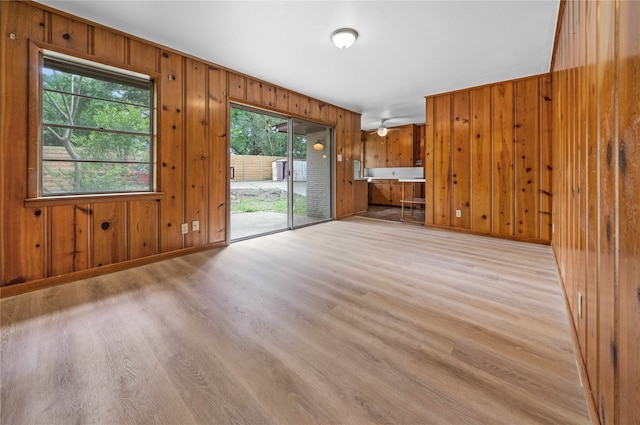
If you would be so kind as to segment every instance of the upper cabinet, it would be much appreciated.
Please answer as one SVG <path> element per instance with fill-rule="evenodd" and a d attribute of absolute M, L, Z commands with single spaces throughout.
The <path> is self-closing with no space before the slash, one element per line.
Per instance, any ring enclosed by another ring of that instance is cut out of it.
<path fill-rule="evenodd" d="M 413 124 L 390 128 L 388 134 L 382 138 L 377 133 L 370 131 L 365 132 L 364 147 L 364 168 L 370 168 L 397 167 L 412 167 L 416 166 L 414 155 L 416 145 L 419 141 L 419 136 L 417 126 Z"/>

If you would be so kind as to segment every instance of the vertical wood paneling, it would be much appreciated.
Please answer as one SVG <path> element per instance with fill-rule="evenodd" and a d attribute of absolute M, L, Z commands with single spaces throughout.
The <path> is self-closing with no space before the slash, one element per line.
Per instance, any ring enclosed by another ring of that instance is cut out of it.
<path fill-rule="evenodd" d="M 93 31 L 94 36 L 93 39 L 93 54 L 97 57 L 111 61 L 120 64 L 124 64 L 126 56 L 125 45 L 125 39 L 123 36 L 98 28 L 94 28 Z"/>
<path fill-rule="evenodd" d="M 327 122 L 328 118 L 328 104 L 324 102 L 319 102 L 317 103 L 318 107 L 318 112 L 317 119 L 323 122 Z M 358 128 L 358 131 L 360 131 L 360 128 Z"/>
<path fill-rule="evenodd" d="M 471 179 L 473 190 L 471 194 L 471 229 L 485 233 L 492 232 L 492 208 L 491 197 L 486 195 L 492 193 L 492 175 L 491 110 L 491 87 L 485 86 L 471 91 L 471 150 L 470 154 L 471 166 Z"/>
<path fill-rule="evenodd" d="M 311 117 L 311 110 L 312 108 L 311 103 L 311 99 L 305 96 L 301 96 L 300 98 L 299 105 L 299 110 L 300 114 L 305 116 L 307 117 Z"/>
<path fill-rule="evenodd" d="M 355 212 L 354 194 L 353 173 L 353 166 L 354 152 L 358 152 L 355 147 L 360 143 L 360 115 L 341 109 L 338 111 L 338 120 L 335 130 L 335 141 L 336 169 L 335 173 L 336 189 L 336 219 L 352 216 Z M 340 162 L 339 159 L 338 155 L 342 156 Z"/>
<path fill-rule="evenodd" d="M 233 73 L 229 73 L 229 97 L 233 99 L 246 100 L 246 78 L 242 76 Z"/>
<path fill-rule="evenodd" d="M 599 380 L 600 398 L 597 403 L 600 407 L 600 416 L 603 424 L 617 423 L 615 404 L 615 368 L 617 349 L 615 334 L 615 250 L 617 242 L 616 226 L 615 169 L 615 157 L 617 149 L 616 137 L 615 96 L 615 2 L 598 2 L 599 12 L 598 43 L 599 118 L 600 170 L 600 233 L 599 272 L 599 309 L 600 320 L 599 337 Z"/>
<path fill-rule="evenodd" d="M 349 207 L 348 214 L 352 215 L 356 212 L 356 207 L 355 203 L 356 199 L 356 194 L 354 180 L 354 160 L 359 159 L 360 157 L 360 149 L 361 143 L 360 139 L 361 125 L 361 115 L 349 111 L 351 125 L 350 132 L 346 141 L 349 152 L 349 161 L 347 170 L 348 176 L 347 185 L 348 183 L 348 194 L 349 198 L 348 207 Z"/>
<path fill-rule="evenodd" d="M 320 102 L 314 99 L 309 98 L 308 101 L 309 112 L 308 115 L 311 118 L 315 120 L 320 120 L 321 116 L 320 111 Z M 360 130 L 359 128 L 358 131 Z"/>
<path fill-rule="evenodd" d="M 50 43 L 71 50 L 84 53 L 88 53 L 89 41 L 88 33 L 90 32 L 87 24 L 65 17 L 54 14 L 51 17 L 51 36 Z"/>
<path fill-rule="evenodd" d="M 110 203 L 97 203 L 92 206 L 92 236 L 93 244 L 92 267 L 99 267 L 120 262 L 126 260 L 126 213 L 124 203 L 108 202 Z"/>
<path fill-rule="evenodd" d="M 537 79 L 526 79 L 515 83 L 515 142 L 516 154 L 515 181 L 516 193 L 515 202 L 516 235 L 527 238 L 537 238 L 538 232 L 539 190 L 539 139 L 539 88 Z"/>
<path fill-rule="evenodd" d="M 388 135 L 385 136 L 387 148 L 386 157 L 386 167 L 400 167 L 400 140 L 401 136 L 398 131 L 389 131 Z"/>
<path fill-rule="evenodd" d="M 619 12 L 619 61 L 619 150 L 617 167 L 619 172 L 619 296 L 619 373 L 620 414 L 619 423 L 632 423 L 640 420 L 640 219 L 640 27 L 638 23 L 640 16 L 640 2 L 621 1 Z"/>
<path fill-rule="evenodd" d="M 414 166 L 424 166 L 425 154 L 425 125 L 424 124 L 420 125 L 416 125 L 415 127 L 417 131 L 416 136 L 415 134 L 414 152 L 413 156 Z"/>
<path fill-rule="evenodd" d="M 256 80 L 247 77 L 246 84 L 246 101 L 256 104 L 262 104 L 262 83 Z"/>
<path fill-rule="evenodd" d="M 553 132 L 554 160 L 554 216 L 555 231 L 553 245 L 566 295 L 568 299 L 586 369 L 595 407 L 601 424 L 635 424 L 640 416 L 640 333 L 638 324 L 640 320 L 640 223 L 637 218 L 640 207 L 640 154 L 637 148 L 640 144 L 640 77 L 640 5 L 635 1 L 567 1 L 561 18 L 558 46 L 554 56 L 553 79 L 554 127 Z M 577 301 L 578 293 L 584 293 L 585 300 L 581 306 Z"/>
<path fill-rule="evenodd" d="M 576 179 L 577 186 L 576 195 L 576 206 L 579 213 L 578 217 L 579 223 L 577 235 L 577 270 L 574 276 L 576 283 L 576 303 L 582 303 L 583 314 L 578 316 L 577 332 L 579 341 L 579 349 L 583 360 L 585 359 L 587 346 L 586 342 L 587 334 L 586 323 L 584 311 L 584 298 L 586 294 L 586 277 L 585 273 L 587 233 L 586 223 L 587 219 L 586 202 L 588 195 L 588 190 L 586 182 L 588 153 L 586 147 L 586 107 L 587 101 L 585 72 L 586 60 L 586 40 L 583 36 L 586 24 L 586 3 L 580 2 L 576 4 L 574 20 L 575 24 L 574 33 L 576 49 L 575 83 L 578 100 L 576 107 L 577 124 L 576 129 L 576 157 L 579 173 Z"/>
<path fill-rule="evenodd" d="M 28 52 L 29 40 L 44 41 L 45 25 L 45 15 L 43 11 L 29 5 L 10 2 L 0 2 L 0 25 L 3 35 L 3 39 L 0 45 L 0 64 L 2 68 L 0 82 L 0 141 L 0 210 L 2 226 L 0 233 L 0 284 L 18 283 L 44 277 L 46 273 L 45 252 L 45 208 L 24 209 L 24 200 L 27 194 L 27 185 L 25 165 L 27 161 L 27 149 L 29 133 L 28 124 Z M 13 40 L 7 37 L 11 33 L 21 34 Z"/>
<path fill-rule="evenodd" d="M 433 96 L 426 99 L 426 112 L 425 135 L 425 145 L 423 159 L 423 164 L 425 172 L 425 224 L 435 224 L 434 211 L 435 202 L 434 198 L 435 178 L 435 168 L 434 164 L 435 142 L 434 132 L 435 128 L 435 118 L 434 109 L 435 105 Z"/>
<path fill-rule="evenodd" d="M 452 175 L 451 160 L 451 95 L 438 96 L 434 100 L 434 145 L 435 149 L 434 158 L 434 223 L 440 225 L 451 225 L 451 204 L 452 200 L 451 179 Z"/>
<path fill-rule="evenodd" d="M 540 167 L 539 172 L 540 192 L 540 208 L 538 212 L 539 220 L 539 228 L 538 232 L 540 240 L 551 240 L 552 206 L 552 172 L 553 168 L 552 161 L 551 145 L 552 137 L 552 91 L 551 76 L 547 75 L 540 79 L 540 112 Z"/>
<path fill-rule="evenodd" d="M 153 72 L 158 72 L 158 57 L 159 49 L 154 46 L 135 40 L 130 40 L 129 45 L 129 64 L 137 68 Z"/>
<path fill-rule="evenodd" d="M 209 162 L 207 140 L 208 135 L 207 110 L 207 65 L 192 59 L 186 59 L 185 76 L 186 88 L 185 93 L 187 100 L 185 114 L 186 118 L 185 127 L 186 133 L 185 172 L 185 221 L 188 225 L 189 231 L 185 238 L 185 247 L 202 245 L 207 243 L 207 215 L 208 195 L 207 191 L 208 175 L 208 166 Z M 193 231 L 192 224 L 196 220 L 201 225 L 198 231 Z"/>
<path fill-rule="evenodd" d="M 288 111 L 289 109 L 289 100 L 290 92 L 287 90 L 280 88 L 278 88 L 276 92 L 277 97 L 276 104 L 278 109 L 284 111 Z"/>
<path fill-rule="evenodd" d="M 353 148 L 354 128 L 353 129 L 354 116 L 350 111 L 344 111 L 344 124 L 343 131 L 344 137 L 341 144 L 341 150 L 343 154 L 342 169 L 342 187 L 339 206 L 341 206 L 339 213 L 343 218 L 353 214 L 354 210 L 353 200 L 354 202 L 353 171 L 353 161 L 352 152 Z M 358 140 L 359 138 L 359 128 L 358 130 Z"/>
<path fill-rule="evenodd" d="M 593 395 L 599 395 L 598 380 L 598 275 L 599 227 L 599 195 L 598 191 L 599 173 L 599 157 L 600 153 L 597 134 L 597 107 L 598 101 L 596 55 L 596 2 L 587 2 L 587 70 L 586 74 L 588 94 L 587 129 L 587 161 L 588 176 L 586 192 L 588 197 L 587 208 L 588 232 L 587 236 L 586 281 L 587 289 L 584 308 L 586 316 L 587 337 L 586 344 L 587 355 L 585 360 Z"/>
<path fill-rule="evenodd" d="M 426 134 L 428 149 L 433 149 L 433 160 L 427 158 L 426 176 L 433 172 L 432 183 L 426 185 L 428 198 L 433 192 L 434 219 L 426 218 L 426 223 L 515 238 L 520 240 L 549 242 L 551 235 L 550 219 L 552 194 L 551 182 L 552 166 L 551 140 L 552 118 L 551 80 L 549 74 L 469 89 L 427 98 L 427 115 Z M 456 218 L 456 210 L 461 211 L 461 218 Z"/>
<path fill-rule="evenodd" d="M 183 95 L 184 74 L 182 57 L 173 53 L 163 52 L 161 56 L 161 70 L 162 88 L 159 94 L 158 111 L 159 124 L 158 153 L 160 160 L 160 190 L 164 192 L 165 196 L 160 205 L 160 252 L 166 252 L 183 248 L 183 237 L 181 230 L 184 214 L 184 175 L 183 160 L 184 156 Z"/>
<path fill-rule="evenodd" d="M 327 114 L 327 121 L 330 125 L 334 125 L 337 123 L 338 109 L 335 105 L 330 105 L 326 108 L 328 109 Z M 289 105 L 289 110 L 291 113 L 291 108 Z"/>
<path fill-rule="evenodd" d="M 354 214 L 353 183 L 353 159 L 359 154 L 360 115 L 340 109 L 340 121 L 337 107 L 309 97 L 294 93 L 291 103 L 289 90 L 232 73 L 227 85 L 227 71 L 139 39 L 129 38 L 118 31 L 42 10 L 37 3 L 19 2 L 0 2 L 2 29 L 19 35 L 14 40 L 8 39 L 1 44 L 0 79 L 1 88 L 0 111 L 2 120 L 0 144 L 0 212 L 3 216 L 0 231 L 0 255 L 1 285 L 14 284 L 71 272 L 182 249 L 187 246 L 226 242 L 228 145 L 227 137 L 228 99 L 245 100 L 292 115 L 304 115 L 331 125 L 341 122 L 341 130 L 335 133 L 336 145 L 344 157 L 336 177 L 338 204 L 335 209 L 341 218 Z M 36 156 L 26 148 L 36 131 L 29 128 L 29 40 L 47 42 L 62 47 L 71 53 L 90 54 L 115 65 L 125 64 L 142 72 L 159 72 L 156 82 L 157 100 L 156 180 L 159 200 L 136 200 L 136 195 L 106 201 L 82 199 L 82 203 L 54 204 L 40 208 L 25 205 L 28 185 L 25 175 L 34 175 L 36 171 L 26 169 L 27 155 Z M 181 233 L 181 224 L 187 222 L 191 228 L 186 239 Z M 191 225 L 196 218 L 200 223 L 201 232 L 192 232 Z"/>
<path fill-rule="evenodd" d="M 304 112 L 302 112 L 301 103 L 301 97 L 299 94 L 291 92 L 289 96 L 289 112 L 295 115 L 300 115 Z M 338 116 L 342 111 L 341 109 L 338 113 Z M 339 116 L 337 119 L 340 120 Z"/>
<path fill-rule="evenodd" d="M 513 83 L 502 83 L 492 86 L 492 100 L 493 104 L 492 125 L 493 159 L 493 232 L 502 235 L 514 235 L 514 175 L 513 148 L 514 142 Z"/>
<path fill-rule="evenodd" d="M 272 85 L 266 84 L 262 84 L 262 103 L 266 106 L 273 108 L 277 108 L 277 98 L 278 96 L 276 87 Z"/>
<path fill-rule="evenodd" d="M 152 255 L 157 252 L 156 246 L 157 244 L 156 238 L 157 216 L 156 201 L 133 201 L 128 203 L 129 245 L 129 259 L 135 259 Z"/>
<path fill-rule="evenodd" d="M 406 125 L 404 126 L 396 127 L 397 131 L 392 131 L 397 139 L 397 163 L 399 167 L 411 167 L 415 166 L 414 161 L 414 147 L 418 144 L 416 143 L 417 129 L 415 125 Z"/>
<path fill-rule="evenodd" d="M 209 67 L 209 114 L 210 130 L 209 147 L 210 151 L 209 198 L 209 243 L 226 242 L 227 210 L 227 191 L 228 149 L 227 126 L 228 122 L 227 107 L 227 101 L 224 94 L 227 86 L 227 72 L 217 68 Z"/>
<path fill-rule="evenodd" d="M 335 129 L 335 171 L 336 191 L 335 195 L 336 203 L 336 218 L 343 218 L 345 209 L 344 200 L 345 195 L 344 190 L 346 182 L 345 169 L 345 152 L 346 118 L 347 112 L 341 108 L 338 112 L 338 120 Z M 291 100 L 295 97 L 292 95 Z"/>
<path fill-rule="evenodd" d="M 470 115 L 469 111 L 470 107 L 470 91 L 462 91 L 453 94 L 453 109 L 452 114 L 453 120 L 452 124 L 453 128 L 452 163 L 453 174 L 452 179 L 453 204 L 452 225 L 459 228 L 470 229 L 470 187 L 471 183 L 470 160 Z M 456 217 L 455 212 L 461 210 L 461 217 Z"/>
<path fill-rule="evenodd" d="M 91 213 L 89 205 L 83 204 L 81 205 L 59 206 L 51 208 L 51 276 L 59 275 L 84 270 L 89 267 L 89 220 Z"/>
<path fill-rule="evenodd" d="M 365 140 L 364 168 L 381 168 L 387 166 L 387 136 L 383 137 L 378 136 L 375 132 L 367 132 Z"/>

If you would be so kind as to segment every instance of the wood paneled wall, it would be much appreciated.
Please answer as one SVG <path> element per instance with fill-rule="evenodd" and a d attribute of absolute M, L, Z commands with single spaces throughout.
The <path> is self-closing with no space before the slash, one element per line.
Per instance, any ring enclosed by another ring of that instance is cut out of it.
<path fill-rule="evenodd" d="M 391 128 L 386 136 L 382 137 L 377 134 L 375 129 L 361 132 L 361 136 L 364 146 L 364 168 L 405 167 L 416 167 L 416 160 L 421 158 L 415 155 L 421 155 L 420 146 L 420 135 L 419 126 L 411 124 Z"/>
<path fill-rule="evenodd" d="M 564 1 L 553 69 L 554 131 L 553 135 L 554 187 L 555 234 L 552 242 L 576 332 L 582 361 L 585 366 L 597 413 L 602 424 L 640 424 L 640 217 L 640 70 L 640 1 Z"/>
<path fill-rule="evenodd" d="M 426 225 L 462 229 L 478 233 L 530 241 L 549 242 L 551 237 L 551 80 L 549 74 L 427 97 L 424 158 L 425 171 Z M 461 211 L 461 217 L 456 217 L 456 210 Z"/>
<path fill-rule="evenodd" d="M 336 149 L 343 157 L 336 170 L 336 214 L 338 218 L 354 215 L 352 158 L 360 156 L 360 115 L 252 78 L 209 63 L 35 3 L 4 1 L 0 3 L 2 38 L 0 54 L 1 63 L 0 196 L 1 223 L 0 230 L 0 286 L 4 286 L 3 294 L 21 291 L 6 285 L 33 287 L 72 278 L 79 278 L 115 269 L 112 265 L 132 266 L 144 261 L 194 249 L 227 243 L 228 133 L 229 99 L 336 126 Z M 158 190 L 163 196 L 125 196 L 24 204 L 27 197 L 27 162 L 29 138 L 29 45 L 31 41 L 45 43 L 112 63 L 158 74 L 157 168 Z M 181 223 L 190 223 L 195 220 L 200 220 L 200 230 L 181 235 Z"/>

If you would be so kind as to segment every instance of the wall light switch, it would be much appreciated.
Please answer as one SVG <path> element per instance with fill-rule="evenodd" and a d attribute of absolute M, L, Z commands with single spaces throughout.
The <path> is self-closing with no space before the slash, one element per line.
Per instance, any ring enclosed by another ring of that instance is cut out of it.
<path fill-rule="evenodd" d="M 460 218 L 462 217 L 461 210 L 456 210 L 455 212 L 456 218 Z"/>
<path fill-rule="evenodd" d="M 199 229 L 199 220 L 198 222 L 197 220 L 192 222 L 192 231 L 199 231 L 200 227 Z"/>
<path fill-rule="evenodd" d="M 338 154 L 337 156 L 337 160 L 338 162 L 342 162 L 342 154 Z"/>
<path fill-rule="evenodd" d="M 181 226 L 181 230 L 182 234 L 187 234 L 188 232 L 188 223 L 183 223 Z"/>

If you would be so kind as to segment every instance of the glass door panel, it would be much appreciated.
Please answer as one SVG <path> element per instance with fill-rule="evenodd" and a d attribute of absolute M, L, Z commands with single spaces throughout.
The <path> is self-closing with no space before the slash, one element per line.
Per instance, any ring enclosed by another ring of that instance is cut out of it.
<path fill-rule="evenodd" d="M 292 220 L 293 228 L 332 219 L 332 166 L 331 162 L 332 132 L 330 127 L 302 120 L 293 119 L 292 156 L 291 178 L 293 189 L 290 196 L 292 207 Z"/>
<path fill-rule="evenodd" d="M 289 229 L 289 197 L 287 164 L 289 143 L 287 134 L 288 118 L 234 105 L 231 109 L 230 126 L 231 133 L 230 140 L 230 240 L 237 240 L 278 231 Z"/>

